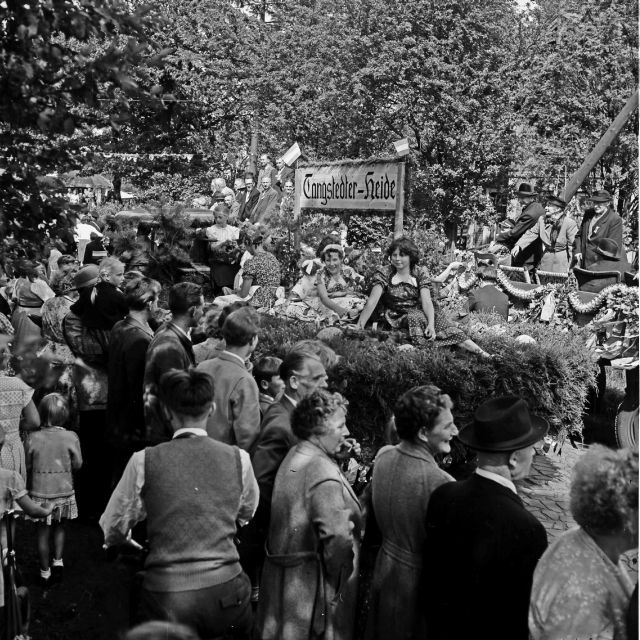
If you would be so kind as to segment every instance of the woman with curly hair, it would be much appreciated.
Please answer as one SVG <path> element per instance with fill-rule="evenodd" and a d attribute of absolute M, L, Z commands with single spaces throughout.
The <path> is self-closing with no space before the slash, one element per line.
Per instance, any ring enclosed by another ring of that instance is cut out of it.
<path fill-rule="evenodd" d="M 437 465 L 436 457 L 450 453 L 450 441 L 458 432 L 452 413 L 453 404 L 449 396 L 432 384 L 412 388 L 399 398 L 394 408 L 395 426 L 400 442 L 397 446 L 385 446 L 377 453 L 371 485 L 372 515 L 382 535 L 382 545 L 377 557 L 371 588 L 370 608 L 366 636 L 367 640 L 393 638 L 416 639 L 425 637 L 424 620 L 419 606 L 424 600 L 419 589 L 423 562 L 423 554 L 426 535 L 426 513 L 431 494 L 435 488 L 454 479 Z"/>
<path fill-rule="evenodd" d="M 319 389 L 297 403 L 292 416 L 292 430 L 300 442 L 290 450 L 280 467 L 275 482 L 271 506 L 271 518 L 257 614 L 257 637 L 261 640 L 348 640 L 353 638 L 356 610 L 361 522 L 362 516 L 359 502 L 337 463 L 359 447 L 348 437 L 349 433 L 345 423 L 347 402 L 340 394 Z"/>
<path fill-rule="evenodd" d="M 318 250 L 318 254 L 323 263 L 323 268 L 317 273 L 316 280 L 320 313 L 325 316 L 357 318 L 364 306 L 365 298 L 357 290 L 358 284 L 365 279 L 351 267 L 343 264 L 344 250 L 334 237 L 330 236 L 321 241 Z"/>
<path fill-rule="evenodd" d="M 358 328 L 363 329 L 381 300 L 384 307 L 384 320 L 393 329 L 408 329 L 411 341 L 417 345 L 424 345 L 429 340 L 436 340 L 438 345 L 445 346 L 458 345 L 471 352 L 487 358 L 492 357 L 466 336 L 463 330 L 448 321 L 440 311 L 431 294 L 431 278 L 424 267 L 419 266 L 419 250 L 414 241 L 406 237 L 393 240 L 386 252 L 391 264 L 380 266 L 373 276 L 373 287 L 366 304 L 357 322 Z"/>
<path fill-rule="evenodd" d="M 529 613 L 529 627 L 534 640 L 589 639 L 604 639 L 627 640 L 626 616 L 633 588 L 632 582 L 619 561 L 621 554 L 638 546 L 638 453 L 631 450 L 614 451 L 595 444 L 576 464 L 570 492 L 570 503 L 572 515 L 579 526 L 564 533 L 550 546 L 540 559 L 534 574 Z"/>

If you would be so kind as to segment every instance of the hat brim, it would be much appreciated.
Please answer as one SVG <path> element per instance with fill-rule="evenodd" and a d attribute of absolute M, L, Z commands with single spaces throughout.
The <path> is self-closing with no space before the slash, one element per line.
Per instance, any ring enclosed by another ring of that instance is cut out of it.
<path fill-rule="evenodd" d="M 532 446 L 546 435 L 549 429 L 549 424 L 545 419 L 535 415 L 531 415 L 531 422 L 532 426 L 530 432 L 522 435 L 518 438 L 502 442 L 488 443 L 478 439 L 474 422 L 469 423 L 459 433 L 458 438 L 462 443 L 471 448 L 478 451 L 493 452 L 508 452 L 517 450 Z"/>
<path fill-rule="evenodd" d="M 602 250 L 596 247 L 595 252 L 596 253 L 611 260 L 618 261 L 620 260 L 620 257 L 618 256 Z"/>
<path fill-rule="evenodd" d="M 520 198 L 537 196 L 538 192 L 533 191 L 535 192 L 516 192 L 516 197 Z"/>
<path fill-rule="evenodd" d="M 597 197 L 591 197 L 587 199 L 587 202 L 599 203 L 600 204 L 611 202 L 611 198 L 606 198 L 595 196 Z"/>

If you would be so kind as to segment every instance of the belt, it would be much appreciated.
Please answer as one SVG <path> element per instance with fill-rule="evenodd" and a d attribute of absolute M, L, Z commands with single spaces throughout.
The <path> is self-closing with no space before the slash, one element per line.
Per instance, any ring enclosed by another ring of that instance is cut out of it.
<path fill-rule="evenodd" d="M 423 562 L 422 555 L 407 550 L 384 538 L 382 545 L 382 549 L 388 556 L 401 563 L 407 566 L 418 569 L 422 568 Z"/>
<path fill-rule="evenodd" d="M 305 551 L 286 554 L 271 554 L 265 544 L 266 561 L 278 567 L 287 568 L 298 566 L 307 562 L 316 562 L 318 571 L 318 578 L 314 603 L 314 611 L 313 615 L 312 626 L 314 633 L 320 636 L 324 633 L 326 625 L 326 606 L 324 582 L 324 573 L 320 553 L 313 551 Z"/>

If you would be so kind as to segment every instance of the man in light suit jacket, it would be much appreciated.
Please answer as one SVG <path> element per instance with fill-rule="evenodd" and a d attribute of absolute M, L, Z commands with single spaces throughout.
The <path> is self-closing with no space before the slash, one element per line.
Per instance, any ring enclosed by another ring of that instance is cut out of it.
<path fill-rule="evenodd" d="M 615 241 L 619 248 L 618 258 L 624 253 L 622 221 L 621 217 L 616 213 L 611 205 L 611 195 L 606 191 L 602 190 L 594 193 L 587 201 L 594 206 L 590 214 L 585 214 L 574 242 L 574 256 L 579 267 L 589 269 L 592 264 L 600 259 L 596 251 L 596 241 L 605 238 Z"/>
<path fill-rule="evenodd" d="M 513 482 L 528 476 L 534 452 L 532 447 L 549 431 L 545 419 L 530 414 L 524 400 L 516 396 L 492 398 L 479 406 L 474 415 L 474 421 L 460 432 L 458 439 L 478 452 L 478 469 L 469 479 L 443 485 L 433 492 L 427 511 L 427 531 L 424 565 L 427 571 L 425 578 L 427 617 L 430 640 L 459 640 L 465 638 L 490 638 L 494 640 L 528 640 L 528 608 L 534 569 L 547 545 L 547 536 L 542 524 L 525 509 Z"/>
<path fill-rule="evenodd" d="M 209 374 L 215 382 L 214 411 L 207 420 L 207 432 L 209 436 L 221 442 L 236 445 L 242 449 L 249 451 L 257 438 L 260 428 L 259 391 L 253 376 L 246 370 L 245 361 L 256 347 L 258 341 L 259 319 L 256 311 L 250 307 L 242 307 L 228 315 L 222 327 L 222 334 L 226 344 L 225 350 L 216 358 L 200 363 L 197 368 Z"/>

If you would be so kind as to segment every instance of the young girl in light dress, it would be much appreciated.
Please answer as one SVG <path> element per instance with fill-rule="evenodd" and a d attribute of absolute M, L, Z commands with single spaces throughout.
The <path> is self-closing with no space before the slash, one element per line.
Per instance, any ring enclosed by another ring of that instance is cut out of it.
<path fill-rule="evenodd" d="M 43 397 L 39 405 L 42 429 L 32 433 L 28 439 L 25 448 L 29 495 L 35 504 L 47 504 L 53 507 L 51 514 L 45 519 L 38 522 L 38 548 L 40 563 L 40 575 L 44 588 L 52 581 L 57 582 L 62 580 L 64 542 L 65 538 L 64 521 L 77 518 L 78 514 L 74 489 L 72 472 L 80 468 L 83 463 L 78 435 L 64 428 L 69 419 L 69 410 L 67 402 L 63 396 L 56 392 Z M 53 562 L 50 568 L 50 537 L 53 532 Z"/>

